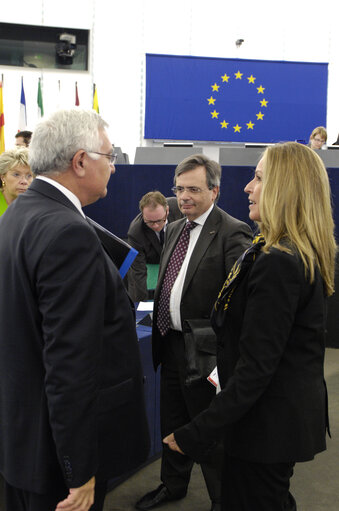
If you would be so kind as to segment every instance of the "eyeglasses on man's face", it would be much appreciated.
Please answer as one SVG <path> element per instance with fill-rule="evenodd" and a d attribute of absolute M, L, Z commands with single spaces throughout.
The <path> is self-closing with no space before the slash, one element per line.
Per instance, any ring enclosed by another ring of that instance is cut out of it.
<path fill-rule="evenodd" d="M 207 189 L 204 189 L 204 190 L 199 187 L 191 186 L 184 187 L 182 186 L 175 186 L 170 190 L 176 195 L 180 195 L 185 191 L 190 194 L 199 194 L 206 190 Z M 207 190 L 211 190 L 216 186 L 209 186 Z"/>
<path fill-rule="evenodd" d="M 145 220 L 147 219 L 143 218 L 144 223 L 149 226 L 152 226 L 157 224 L 159 225 L 165 223 L 167 218 L 167 213 L 166 213 L 164 218 L 156 220 Z"/>
<path fill-rule="evenodd" d="M 111 154 L 105 153 L 104 153 L 93 151 L 85 151 L 89 154 L 96 154 L 107 157 L 109 160 L 110 164 L 114 164 L 116 162 L 118 155 L 119 154 L 113 153 L 109 153 Z"/>

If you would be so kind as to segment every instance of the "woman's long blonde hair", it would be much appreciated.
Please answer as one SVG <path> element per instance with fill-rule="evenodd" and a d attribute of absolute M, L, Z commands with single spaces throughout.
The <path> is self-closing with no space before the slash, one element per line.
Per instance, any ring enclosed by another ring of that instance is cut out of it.
<path fill-rule="evenodd" d="M 263 178 L 263 185 L 260 200 L 260 228 L 266 242 L 264 250 L 266 252 L 273 246 L 284 251 L 290 251 L 282 241 L 288 241 L 299 253 L 311 282 L 314 280 L 315 267 L 318 266 L 325 284 L 327 294 L 331 295 L 334 291 L 334 273 L 336 246 L 334 235 L 334 224 L 332 214 L 330 186 L 327 172 L 321 159 L 316 153 L 306 146 L 293 142 L 282 143 L 267 148 L 263 156 L 264 173 Z"/>

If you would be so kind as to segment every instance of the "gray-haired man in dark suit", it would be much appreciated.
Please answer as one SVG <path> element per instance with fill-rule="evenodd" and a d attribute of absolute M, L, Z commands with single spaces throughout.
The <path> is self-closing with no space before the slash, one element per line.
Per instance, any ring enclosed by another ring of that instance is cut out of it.
<path fill-rule="evenodd" d="M 140 464 L 147 457 L 149 442 L 143 399 L 142 373 L 135 327 L 134 311 L 116 267 L 103 248 L 95 231 L 84 215 L 82 207 L 106 196 L 108 180 L 114 171 L 114 151 L 105 129 L 107 125 L 96 112 L 75 109 L 58 111 L 36 127 L 30 148 L 30 166 L 37 177 L 25 194 L 19 196 L 0 219 L 0 320 L 2 332 L 0 340 L 0 471 L 5 479 L 7 511 L 69 511 L 102 511 L 108 480 Z"/>

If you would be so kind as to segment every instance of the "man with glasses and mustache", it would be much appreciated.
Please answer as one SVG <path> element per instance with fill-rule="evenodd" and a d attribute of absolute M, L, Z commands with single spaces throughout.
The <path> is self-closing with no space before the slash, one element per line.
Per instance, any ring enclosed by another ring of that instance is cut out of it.
<path fill-rule="evenodd" d="M 155 291 L 152 340 L 153 348 L 153 360 L 155 370 L 161 364 L 160 416 L 162 438 L 188 422 L 207 407 L 215 394 L 215 387 L 204 378 L 192 385 L 187 384 L 187 369 L 185 355 L 185 341 L 183 332 L 185 320 L 204 319 L 208 320 L 219 292 L 234 263 L 252 241 L 252 231 L 248 225 L 234 218 L 216 206 L 220 191 L 221 169 L 219 164 L 203 155 L 193 155 L 182 161 L 175 170 L 173 191 L 177 198 L 178 205 L 185 218 L 169 225 L 161 258 L 158 283 Z M 136 508 L 143 511 L 155 508 L 167 502 L 182 498 L 186 495 L 193 463 L 189 458 L 171 450 L 164 444 L 162 456 L 161 475 L 162 484 L 156 489 L 148 493 L 136 503 Z M 201 466 L 211 502 L 211 511 L 220 511 L 221 475 L 222 458 L 219 445 Z"/>
<path fill-rule="evenodd" d="M 147 264 L 155 265 L 159 264 L 161 252 L 163 247 L 164 237 L 167 225 L 183 216 L 178 207 L 176 199 L 173 197 L 166 199 L 164 195 L 158 191 L 152 191 L 145 194 L 141 199 L 139 203 L 140 212 L 133 220 L 130 225 L 128 232 L 128 241 L 131 246 L 138 250 L 138 254 L 127 274 L 128 284 L 128 289 L 131 299 L 135 302 L 148 300 L 153 298 L 154 294 L 154 290 L 147 290 Z"/>

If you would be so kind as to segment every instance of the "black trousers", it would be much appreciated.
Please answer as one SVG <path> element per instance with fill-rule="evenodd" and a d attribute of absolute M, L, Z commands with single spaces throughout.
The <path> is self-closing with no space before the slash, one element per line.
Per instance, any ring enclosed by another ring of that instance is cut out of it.
<path fill-rule="evenodd" d="M 279 463 L 271 464 L 255 463 L 239 459 L 225 455 L 225 460 L 223 472 L 222 493 L 222 511 L 296 511 L 297 509 L 295 500 L 289 491 L 290 483 L 290 479 L 293 474 L 294 463 Z"/>
<path fill-rule="evenodd" d="M 69 492 L 64 483 L 60 480 L 55 482 L 51 491 L 45 494 L 39 494 L 19 489 L 9 485 L 5 480 L 5 489 L 6 511 L 55 511 L 56 505 L 67 497 Z M 102 483 L 97 483 L 95 487 L 95 500 L 93 505 L 91 506 L 90 511 L 102 511 L 104 503 L 107 487 L 107 482 Z"/>
<path fill-rule="evenodd" d="M 176 429 L 186 424 L 199 413 L 208 407 L 215 394 L 215 389 L 207 380 L 193 386 L 188 387 L 184 385 L 185 369 L 184 342 L 182 333 L 171 330 L 163 339 L 164 345 L 163 358 L 161 370 L 160 410 L 162 439 Z M 163 445 L 161 472 L 161 479 L 173 497 L 179 498 L 186 495 L 191 473 L 193 462 L 188 456 L 184 456 L 169 449 L 167 445 Z M 223 450 L 220 444 L 207 461 L 201 465 L 208 492 L 212 502 L 220 502 L 221 488 L 221 478 L 223 459 Z"/>

